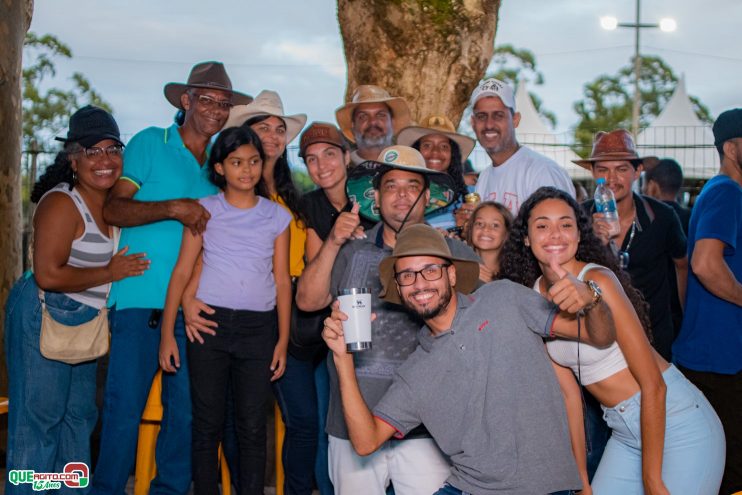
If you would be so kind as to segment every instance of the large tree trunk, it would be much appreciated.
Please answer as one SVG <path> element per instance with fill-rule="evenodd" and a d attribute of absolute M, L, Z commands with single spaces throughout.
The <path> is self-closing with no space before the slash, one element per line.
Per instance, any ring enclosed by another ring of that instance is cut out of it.
<path fill-rule="evenodd" d="M 432 114 L 445 115 L 457 125 L 468 102 L 471 92 L 483 76 L 493 54 L 500 0 L 338 0 L 338 15 L 348 68 L 346 102 L 358 84 L 375 84 L 388 90 L 392 95 L 405 97 L 415 121 Z"/>
<path fill-rule="evenodd" d="M 3 0 L 0 4 L 0 96 L 0 174 L 0 244 L 0 337 L 4 337 L 5 302 L 11 287 L 20 274 L 22 264 L 21 179 L 20 175 L 21 155 L 21 121 L 22 113 L 21 75 L 23 40 L 30 25 L 33 9 L 33 0 Z M 0 394 L 7 396 L 8 385 L 5 355 L 3 351 L 0 355 Z M 0 437 L 6 436 L 3 431 Z"/>

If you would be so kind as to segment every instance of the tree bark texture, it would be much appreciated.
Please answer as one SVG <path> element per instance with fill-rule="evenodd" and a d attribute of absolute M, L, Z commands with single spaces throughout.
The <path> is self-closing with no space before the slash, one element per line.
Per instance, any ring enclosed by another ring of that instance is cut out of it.
<path fill-rule="evenodd" d="M 0 337 L 4 337 L 5 303 L 10 289 L 20 274 L 22 265 L 21 178 L 20 174 L 21 156 L 21 131 L 22 103 L 21 84 L 22 54 L 24 37 L 30 25 L 33 9 L 33 0 L 0 0 L 0 96 L 0 167 L 0 236 Z M 5 354 L 0 352 L 0 395 L 7 396 L 8 385 Z"/>
<path fill-rule="evenodd" d="M 500 0 L 338 0 L 338 16 L 348 68 L 346 102 L 357 86 L 364 84 L 374 84 L 385 88 L 392 95 L 405 97 L 414 121 L 432 114 L 445 115 L 457 126 L 471 94 L 483 76 L 493 54 Z"/>

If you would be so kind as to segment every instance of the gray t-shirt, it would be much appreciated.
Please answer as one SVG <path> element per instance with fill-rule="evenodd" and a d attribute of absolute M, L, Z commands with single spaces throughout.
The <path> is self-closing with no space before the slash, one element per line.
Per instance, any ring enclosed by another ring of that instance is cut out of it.
<path fill-rule="evenodd" d="M 385 302 L 378 297 L 381 287 L 379 276 L 379 262 L 393 251 L 382 242 L 382 224 L 381 222 L 367 232 L 367 239 L 350 241 L 341 249 L 333 266 L 330 290 L 334 298 L 340 289 L 366 287 L 372 290 L 372 311 L 378 315 L 372 326 L 372 349 L 353 354 L 357 379 L 363 397 L 369 408 L 373 408 L 392 383 L 395 371 L 417 347 L 417 334 L 423 322 L 401 306 Z M 326 428 L 327 433 L 338 438 L 349 439 L 344 419 L 336 369 L 330 355 L 328 362 L 330 385 L 330 397 Z M 471 248 L 458 240 L 446 239 L 453 256 L 479 260 Z M 420 429 L 411 436 L 419 436 Z"/>
<path fill-rule="evenodd" d="M 541 337 L 548 335 L 556 313 L 556 307 L 530 289 L 506 280 L 486 284 L 472 295 L 458 294 L 458 309 L 450 331 L 435 337 L 424 326 L 419 335 L 420 346 L 397 371 L 393 384 L 373 410 L 375 415 L 395 428 L 401 437 L 423 422 L 443 452 L 450 457 L 453 467 L 448 483 L 463 491 L 479 495 L 543 495 L 552 492 L 579 488 L 581 484 L 572 452 L 564 402 Z"/>

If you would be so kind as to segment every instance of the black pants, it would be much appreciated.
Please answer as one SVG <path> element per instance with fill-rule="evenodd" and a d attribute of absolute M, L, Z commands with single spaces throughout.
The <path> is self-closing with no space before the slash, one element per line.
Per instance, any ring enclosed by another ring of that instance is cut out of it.
<path fill-rule="evenodd" d="M 708 372 L 700 372 L 677 366 L 680 370 L 706 397 L 716 412 L 723 426 L 726 440 L 726 461 L 724 474 L 720 491 L 720 495 L 728 495 L 742 490 L 742 372 L 732 375 L 726 375 Z"/>
<path fill-rule="evenodd" d="M 239 450 L 239 470 L 231 475 L 238 477 L 239 494 L 263 494 L 266 457 L 266 406 L 271 397 L 270 379 L 271 375 L 270 365 L 277 340 L 277 318 L 275 310 L 264 312 L 226 309 L 212 306 L 216 312 L 208 318 L 218 323 L 215 336 L 203 335 L 204 343 L 187 343 L 190 376 L 193 420 L 192 463 L 195 495 L 218 495 L 218 444 L 222 439 L 225 417 L 227 391 L 231 384 Z"/>

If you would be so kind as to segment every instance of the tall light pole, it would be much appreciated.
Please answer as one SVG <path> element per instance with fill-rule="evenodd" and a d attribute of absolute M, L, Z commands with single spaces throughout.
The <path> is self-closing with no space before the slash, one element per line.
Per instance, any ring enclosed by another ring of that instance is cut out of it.
<path fill-rule="evenodd" d="M 675 20 L 668 18 L 660 19 L 660 23 L 641 23 L 640 19 L 641 0 L 636 0 L 636 14 L 634 23 L 619 23 L 615 17 L 607 16 L 600 19 L 601 27 L 607 30 L 613 30 L 618 27 L 634 29 L 635 33 L 634 72 L 634 90 L 632 110 L 632 133 L 635 138 L 638 136 L 641 98 L 639 83 L 641 68 L 640 41 L 640 33 L 642 28 L 659 28 L 665 32 L 671 32 L 675 30 L 677 26 Z"/>

